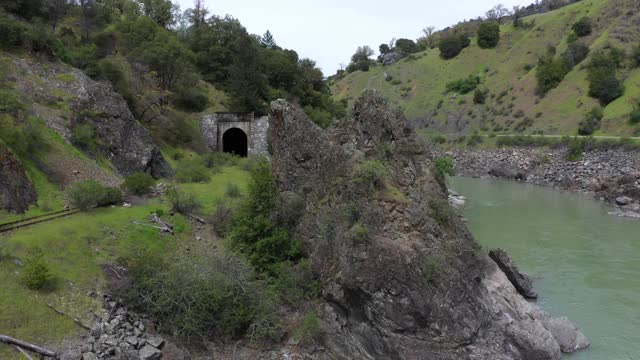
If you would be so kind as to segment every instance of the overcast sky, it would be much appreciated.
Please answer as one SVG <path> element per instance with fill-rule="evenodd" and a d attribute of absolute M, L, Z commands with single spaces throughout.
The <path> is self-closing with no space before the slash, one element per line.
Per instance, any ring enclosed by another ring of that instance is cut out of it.
<path fill-rule="evenodd" d="M 218 15 L 229 14 L 238 19 L 251 34 L 263 34 L 266 30 L 270 30 L 279 46 L 297 51 L 301 58 L 307 57 L 316 61 L 326 76 L 333 75 L 341 63 L 347 64 L 358 45 L 368 45 L 377 52 L 380 43 L 388 43 L 392 37 L 416 39 L 421 35 L 421 29 L 429 25 L 441 29 L 466 19 L 477 18 L 499 2 L 510 8 L 515 5 L 528 5 L 535 0 L 388 0 L 383 2 L 378 0 L 205 0 L 206 6 L 211 13 Z M 194 0 L 172 0 L 178 3 L 183 11 L 193 6 Z"/>

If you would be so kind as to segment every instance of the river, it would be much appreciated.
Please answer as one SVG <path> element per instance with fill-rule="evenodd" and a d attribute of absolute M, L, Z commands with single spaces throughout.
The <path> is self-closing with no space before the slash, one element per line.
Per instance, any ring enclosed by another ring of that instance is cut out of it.
<path fill-rule="evenodd" d="M 498 247 L 505 248 L 522 270 L 531 275 L 540 297 L 537 304 L 555 316 L 567 316 L 582 330 L 592 343 L 592 347 L 567 358 L 571 360 L 640 360 L 640 221 L 608 215 L 606 205 L 579 194 L 563 193 L 549 188 L 500 180 L 463 178 L 450 178 L 449 187 L 468 198 L 464 213 L 474 237 L 486 250 Z"/>

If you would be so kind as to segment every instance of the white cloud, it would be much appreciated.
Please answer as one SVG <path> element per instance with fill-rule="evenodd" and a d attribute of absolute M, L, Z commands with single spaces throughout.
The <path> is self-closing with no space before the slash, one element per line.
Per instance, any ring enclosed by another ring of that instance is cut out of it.
<path fill-rule="evenodd" d="M 338 69 L 340 63 L 347 63 L 355 49 L 362 45 L 368 45 L 377 51 L 379 44 L 388 42 L 393 37 L 402 37 L 415 39 L 421 35 L 421 29 L 429 25 L 441 29 L 466 19 L 477 18 L 499 2 L 510 8 L 515 5 L 528 5 L 533 0 L 397 0 L 393 1 L 337 0 L 319 0 L 315 1 L 303 0 L 239 0 L 225 1 L 205 0 L 206 5 L 211 13 L 218 15 L 228 14 L 240 20 L 250 33 L 262 34 L 269 29 L 279 45 L 297 51 L 300 57 L 307 57 L 316 61 L 326 75 L 331 75 Z M 193 0 L 174 0 L 184 10 L 193 6 Z"/>

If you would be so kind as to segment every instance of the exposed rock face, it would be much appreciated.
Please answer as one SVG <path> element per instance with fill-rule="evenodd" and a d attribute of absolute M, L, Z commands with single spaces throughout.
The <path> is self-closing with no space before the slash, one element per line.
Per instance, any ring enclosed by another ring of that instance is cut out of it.
<path fill-rule="evenodd" d="M 26 175 L 21 165 L 12 152 L 0 145 L 0 208 L 15 213 L 24 213 L 30 205 L 36 203 L 37 199 L 37 194 L 32 183 Z"/>
<path fill-rule="evenodd" d="M 489 255 L 496 263 L 518 291 L 521 294 L 525 297 L 531 299 L 537 299 L 538 295 L 533 288 L 532 282 L 528 275 L 521 272 L 518 267 L 504 250 L 500 249 L 493 249 L 489 251 Z"/>
<path fill-rule="evenodd" d="M 561 351 L 572 351 L 587 344 L 574 347 L 560 345 L 565 340 L 545 326 L 553 318 L 524 299 L 494 262 L 480 252 L 468 230 L 448 206 L 446 191 L 431 172 L 431 157 L 401 113 L 390 109 L 382 98 L 374 94 L 367 94 L 355 103 L 352 121 L 325 132 L 314 125 L 300 109 L 279 100 L 272 103 L 271 130 L 273 168 L 280 190 L 297 194 L 306 200 L 306 208 L 294 232 L 304 241 L 315 272 L 320 278 L 326 303 L 322 317 L 326 326 L 325 348 L 331 357 L 343 359 L 498 359 L 502 360 L 559 359 Z M 373 191 L 365 186 L 354 169 L 364 161 L 384 163 L 387 173 L 384 186 Z M 366 239 L 354 238 L 350 230 L 356 223 L 367 230 Z M 583 335 L 574 328 L 563 328 L 571 338 L 584 339 Z M 395 196 L 387 196 L 393 188 Z"/>
<path fill-rule="evenodd" d="M 88 124 L 95 130 L 97 151 L 109 159 L 120 174 L 126 176 L 137 171 L 146 171 L 157 177 L 168 175 L 171 171 L 169 166 L 154 143 L 150 134 L 134 117 L 123 98 L 115 92 L 110 84 L 93 80 L 79 70 L 60 63 L 42 63 L 32 59 L 16 59 L 12 62 L 20 76 L 15 78 L 15 88 L 32 101 L 35 114 L 43 118 L 48 126 L 67 140 L 71 139 L 73 126 Z"/>

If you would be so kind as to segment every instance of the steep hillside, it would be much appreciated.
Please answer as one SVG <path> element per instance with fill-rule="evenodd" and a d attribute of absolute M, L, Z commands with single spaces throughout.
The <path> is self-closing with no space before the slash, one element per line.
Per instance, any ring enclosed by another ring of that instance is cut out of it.
<path fill-rule="evenodd" d="M 501 39 L 496 49 L 483 49 L 477 46 L 477 39 L 473 38 L 470 46 L 450 61 L 442 59 L 438 48 L 414 54 L 390 66 L 374 66 L 367 72 L 358 71 L 348 75 L 333 85 L 333 92 L 336 98 L 354 100 L 364 89 L 374 89 L 404 109 L 408 117 L 422 126 L 444 133 L 468 133 L 474 130 L 555 134 L 574 134 L 579 123 L 598 101 L 590 97 L 586 66 L 595 50 L 611 45 L 629 52 L 638 42 L 640 14 L 639 2 L 627 0 L 586 0 L 557 10 L 524 18 L 525 27 L 515 27 L 511 21 L 501 25 Z M 579 40 L 591 49 L 589 57 L 572 69 L 558 86 L 543 97 L 536 95 L 538 59 L 546 54 L 550 46 L 556 47 L 557 57 L 566 50 L 573 23 L 585 16 L 591 17 L 593 24 L 593 33 Z M 598 133 L 625 136 L 636 134 L 640 129 L 629 124 L 629 114 L 640 101 L 640 68 L 619 71 L 626 89 L 624 95 L 605 107 L 602 127 Z M 474 104 L 473 91 L 463 96 L 445 90 L 448 82 L 477 75 L 482 80 L 480 87 L 489 91 L 485 105 Z"/>

